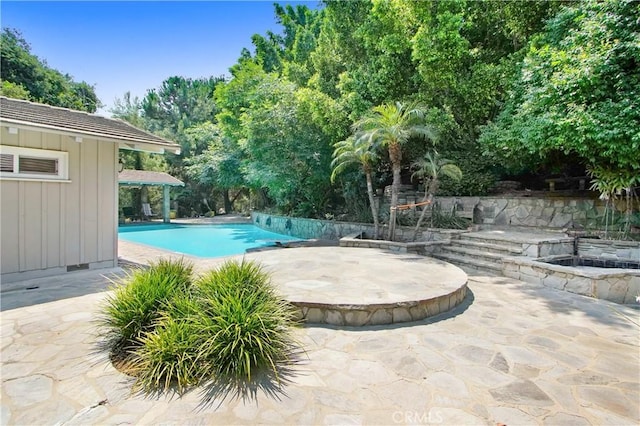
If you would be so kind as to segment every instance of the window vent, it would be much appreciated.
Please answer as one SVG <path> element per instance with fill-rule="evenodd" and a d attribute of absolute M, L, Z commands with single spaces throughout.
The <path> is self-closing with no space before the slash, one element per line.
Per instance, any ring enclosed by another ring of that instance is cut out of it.
<path fill-rule="evenodd" d="M 14 158 L 13 154 L 0 154 L 0 171 L 3 172 L 7 172 L 12 173 L 14 170 Z"/>
<path fill-rule="evenodd" d="M 36 158 L 20 156 L 19 159 L 19 173 L 39 174 L 56 175 L 58 174 L 58 159 Z"/>
<path fill-rule="evenodd" d="M 68 152 L 39 149 L 0 145 L 0 155 L 1 163 L 0 178 L 16 179 L 55 180 L 66 180 L 68 177 Z"/>

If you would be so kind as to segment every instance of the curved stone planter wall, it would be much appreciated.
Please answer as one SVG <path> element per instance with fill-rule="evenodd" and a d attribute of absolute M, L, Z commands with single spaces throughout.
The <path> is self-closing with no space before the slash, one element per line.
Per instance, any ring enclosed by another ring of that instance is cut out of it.
<path fill-rule="evenodd" d="M 453 265 L 433 258 L 364 248 L 330 247 L 302 247 L 294 249 L 273 250 L 248 254 L 247 258 L 260 262 L 271 276 L 277 291 L 282 298 L 298 308 L 298 317 L 308 323 L 353 326 L 393 324 L 420 320 L 449 311 L 465 299 L 468 277 L 461 269 Z"/>
<path fill-rule="evenodd" d="M 299 310 L 299 317 L 309 324 L 326 324 L 338 326 L 358 326 L 394 324 L 421 320 L 447 312 L 459 305 L 464 300 L 467 290 L 466 283 L 452 292 L 424 300 L 408 302 L 384 304 L 351 304 L 347 305 L 335 304 L 326 304 L 307 302 L 292 302 Z"/>

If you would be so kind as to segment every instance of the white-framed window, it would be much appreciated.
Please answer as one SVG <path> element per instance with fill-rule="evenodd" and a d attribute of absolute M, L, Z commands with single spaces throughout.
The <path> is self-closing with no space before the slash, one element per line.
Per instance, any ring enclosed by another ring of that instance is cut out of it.
<path fill-rule="evenodd" d="M 0 178 L 26 179 L 47 180 L 68 180 L 68 152 L 0 145 Z"/>

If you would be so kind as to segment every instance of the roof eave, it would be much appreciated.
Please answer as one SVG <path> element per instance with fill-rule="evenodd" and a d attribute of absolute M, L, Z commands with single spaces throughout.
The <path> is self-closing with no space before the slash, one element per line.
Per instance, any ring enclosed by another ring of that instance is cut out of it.
<path fill-rule="evenodd" d="M 0 124 L 10 125 L 19 129 L 32 130 L 40 130 L 45 129 L 54 133 L 66 135 L 73 137 L 89 136 L 98 139 L 119 144 L 119 149 L 142 151 L 146 152 L 163 154 L 166 152 L 170 152 L 174 154 L 179 155 L 181 151 L 180 145 L 174 144 L 147 141 L 135 138 L 118 138 L 111 135 L 95 132 L 79 130 L 73 130 L 66 128 L 55 126 L 26 122 L 18 120 L 4 118 L 0 118 Z"/>
<path fill-rule="evenodd" d="M 176 186 L 174 187 L 181 186 L 185 186 L 185 184 L 183 183 L 172 183 L 164 182 L 136 181 L 118 181 L 119 185 L 128 186 Z"/>

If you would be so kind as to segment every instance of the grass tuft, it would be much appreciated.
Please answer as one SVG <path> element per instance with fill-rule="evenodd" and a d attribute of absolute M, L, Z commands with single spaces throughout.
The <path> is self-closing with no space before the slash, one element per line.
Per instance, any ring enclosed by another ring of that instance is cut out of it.
<path fill-rule="evenodd" d="M 106 345 L 114 358 L 125 359 L 140 345 L 140 338 L 147 332 L 152 329 L 160 311 L 175 294 L 179 292 L 185 293 L 191 287 L 193 265 L 185 260 L 161 260 L 145 269 L 139 269 L 124 278 L 113 290 L 113 294 L 106 299 L 99 322 L 105 331 Z"/>
<path fill-rule="evenodd" d="M 226 263 L 217 270 L 203 277 L 196 285 L 200 302 L 203 309 L 197 317 L 198 327 L 206 332 L 207 337 L 199 349 L 199 357 L 208 360 L 207 364 L 213 366 L 212 374 L 232 379 L 240 378 L 251 380 L 252 372 L 268 370 L 277 376 L 278 365 L 289 360 L 293 349 L 291 331 L 296 322 L 293 309 L 290 305 L 276 296 L 270 284 L 268 275 L 256 263 L 243 261 L 241 263 L 233 262 Z"/>
<path fill-rule="evenodd" d="M 294 362 L 293 357 L 298 352 L 291 332 L 296 323 L 293 307 L 276 295 L 270 282 L 270 277 L 259 264 L 249 261 L 230 261 L 194 280 L 193 266 L 185 261 L 163 261 L 151 265 L 148 269 L 136 271 L 125 279 L 124 285 L 117 287 L 104 305 L 101 324 L 105 330 L 106 346 L 112 357 L 128 367 L 126 372 L 135 377 L 134 390 L 149 394 L 174 390 L 183 393 L 192 387 L 207 383 L 251 381 L 257 373 L 266 373 L 278 379 L 278 371 Z"/>

